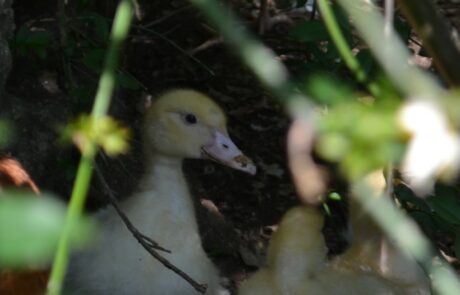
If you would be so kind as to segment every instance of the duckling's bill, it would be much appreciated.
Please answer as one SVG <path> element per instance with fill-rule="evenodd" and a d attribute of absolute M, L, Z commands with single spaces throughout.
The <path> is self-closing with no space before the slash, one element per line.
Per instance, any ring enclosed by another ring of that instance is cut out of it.
<path fill-rule="evenodd" d="M 210 159 L 230 167 L 250 174 L 255 175 L 257 170 L 255 165 L 251 159 L 243 154 L 240 150 L 227 135 L 218 130 L 213 130 L 212 139 L 211 141 L 202 147 L 202 157 Z"/>

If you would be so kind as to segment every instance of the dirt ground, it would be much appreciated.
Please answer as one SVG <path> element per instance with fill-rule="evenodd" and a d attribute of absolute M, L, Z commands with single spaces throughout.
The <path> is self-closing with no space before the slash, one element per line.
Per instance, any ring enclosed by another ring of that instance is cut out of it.
<path fill-rule="evenodd" d="M 133 130 L 132 146 L 129 154 L 113 159 L 100 155 L 97 164 L 112 190 L 121 198 L 128 196 L 134 189 L 143 169 L 143 157 L 140 144 L 139 130 L 146 96 L 154 96 L 171 87 L 191 87 L 209 94 L 217 100 L 229 116 L 229 133 L 237 145 L 258 165 L 258 174 L 252 177 L 207 161 L 187 160 L 184 166 L 193 194 L 196 198 L 200 219 L 200 225 L 206 248 L 233 282 L 239 281 L 263 262 L 264 253 L 273 228 L 286 210 L 298 202 L 286 165 L 285 150 L 285 138 L 289 120 L 282 108 L 261 86 L 235 55 L 227 49 L 217 33 L 186 0 L 168 1 L 141 1 L 142 20 L 136 19 L 122 56 L 121 67 L 141 82 L 144 89 L 134 91 L 118 88 L 113 98 L 110 113 Z M 69 196 L 79 155 L 75 149 L 58 144 L 58 129 L 81 112 L 90 110 L 92 98 L 78 100 L 66 95 L 65 82 L 59 51 L 57 23 L 55 17 L 55 1 L 32 2 L 23 0 L 16 0 L 14 4 L 17 28 L 26 22 L 51 32 L 54 36 L 47 58 L 42 60 L 31 54 L 27 56 L 15 55 L 14 64 L 7 86 L 7 92 L 11 95 L 2 101 L 1 115 L 14 123 L 16 134 L 10 146 L 4 151 L 21 160 L 41 188 L 65 199 Z M 259 37 L 279 55 L 298 57 L 303 45 L 288 38 L 286 32 L 290 24 L 281 22 Z M 326 231 L 329 245 L 335 254 L 344 247 L 340 232 L 344 225 L 342 204 L 331 204 L 334 213 L 328 222 L 340 226 L 330 226 Z M 92 183 L 87 205 L 89 212 L 106 203 L 106 188 L 95 178 Z M 257 7 L 245 6 L 238 2 L 250 3 L 252 1 L 234 1 L 234 5 L 247 26 L 255 31 L 257 26 L 255 15 Z M 89 85 L 94 94 L 98 76 L 83 70 L 75 63 L 73 69 L 79 83 Z M 95 8 L 98 12 L 110 18 L 113 13 L 112 1 L 101 1 Z M 215 216 L 215 206 L 224 218 Z M 444 6 L 447 12 L 452 14 L 452 7 Z"/>

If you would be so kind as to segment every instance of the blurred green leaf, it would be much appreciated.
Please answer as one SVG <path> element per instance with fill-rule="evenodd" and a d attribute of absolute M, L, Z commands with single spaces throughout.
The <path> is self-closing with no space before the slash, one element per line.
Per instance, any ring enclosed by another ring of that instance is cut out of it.
<path fill-rule="evenodd" d="M 348 179 L 354 180 L 379 167 L 383 167 L 389 162 L 398 162 L 402 157 L 404 150 L 404 144 L 402 134 L 397 125 L 395 113 L 397 104 L 388 102 L 379 102 L 371 97 L 363 97 L 353 100 L 355 96 L 346 90 L 342 90 L 339 86 L 334 89 L 332 85 L 327 83 L 318 90 L 323 95 L 330 93 L 327 97 L 333 101 L 341 102 L 332 104 L 320 119 L 319 124 L 319 136 L 317 142 L 316 149 L 325 159 L 339 163 L 340 169 Z M 343 102 L 347 96 L 347 102 Z"/>
<path fill-rule="evenodd" d="M 25 25 L 22 25 L 18 30 L 15 37 L 15 41 L 14 45 L 20 55 L 26 55 L 31 53 L 29 52 L 34 52 L 39 57 L 43 59 L 46 57 L 48 49 L 52 39 L 50 33 L 47 31 L 43 31 L 33 30 Z"/>
<path fill-rule="evenodd" d="M 137 79 L 136 79 L 132 76 L 126 73 L 120 72 L 118 72 L 116 77 L 116 81 L 121 87 L 132 90 L 137 90 L 141 88 L 141 85 Z"/>
<path fill-rule="evenodd" d="M 418 198 L 410 188 L 403 184 L 398 184 L 400 185 L 395 186 L 394 190 L 395 194 L 397 197 L 401 202 L 410 203 L 414 205 L 421 210 L 425 212 L 430 212 L 431 210 L 425 200 L 420 198 L 419 196 Z"/>
<path fill-rule="evenodd" d="M 457 193 L 455 189 L 450 187 L 437 185 L 435 189 L 435 196 L 431 196 L 427 198 L 427 202 L 430 206 L 439 216 L 443 218 L 447 221 L 451 223 L 456 225 L 460 225 L 460 201 L 458 197 Z"/>
<path fill-rule="evenodd" d="M 101 43 L 105 44 L 108 42 L 110 33 L 108 22 L 103 16 L 93 11 L 88 11 L 84 13 L 82 13 L 82 16 L 90 19 L 92 23 L 91 25 L 95 35 L 96 39 Z"/>
<path fill-rule="evenodd" d="M 6 146 L 11 139 L 14 133 L 13 127 L 8 121 L 2 120 L 0 122 L 0 147 L 2 147 Z"/>
<path fill-rule="evenodd" d="M 103 65 L 105 54 L 105 50 L 97 48 L 91 50 L 85 55 L 84 56 L 82 62 L 87 68 L 92 70 L 98 73 L 101 71 Z"/>
<path fill-rule="evenodd" d="M 12 191 L 0 193 L 0 265 L 8 267 L 18 267 L 33 264 L 40 264 L 49 261 L 52 257 L 57 245 L 58 238 L 63 228 L 65 216 L 66 207 L 55 198 L 45 195 L 36 196 L 31 193 Z M 72 243 L 73 247 L 81 247 L 88 242 L 90 238 L 94 233 L 94 225 L 87 219 L 81 219 L 72 230 Z"/>
<path fill-rule="evenodd" d="M 317 144 L 317 148 L 321 151 L 322 155 L 328 159 L 334 161 L 340 161 L 348 152 L 350 147 L 350 143 L 348 139 L 344 135 L 340 133 L 331 133 L 320 137 Z"/>
<path fill-rule="evenodd" d="M 95 13 L 94 16 L 94 28 L 97 38 L 102 42 L 108 42 L 110 33 L 109 27 L 106 19 L 100 15 Z"/>
<path fill-rule="evenodd" d="M 324 41 L 330 39 L 329 34 L 323 22 L 318 20 L 310 20 L 302 23 L 292 28 L 290 33 L 292 37 L 299 41 L 303 42 L 307 42 Z"/>
<path fill-rule="evenodd" d="M 336 201 L 340 201 L 342 200 L 342 196 L 338 193 L 336 192 L 332 192 L 328 195 L 329 199 Z"/>
<path fill-rule="evenodd" d="M 316 75 L 309 78 L 307 84 L 307 88 L 310 95 L 317 101 L 324 104 L 331 105 L 335 105 L 342 102 L 353 99 L 355 96 L 350 88 L 342 82 L 338 80 L 335 80 L 331 77 L 324 75 Z"/>

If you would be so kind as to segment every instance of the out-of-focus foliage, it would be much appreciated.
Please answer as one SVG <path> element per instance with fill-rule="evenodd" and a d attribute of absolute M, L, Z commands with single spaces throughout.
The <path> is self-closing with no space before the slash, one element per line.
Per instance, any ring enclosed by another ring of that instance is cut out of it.
<path fill-rule="evenodd" d="M 66 208 L 61 202 L 49 195 L 42 195 L 38 197 L 31 193 L 15 191 L 5 191 L 0 194 L 0 267 L 18 267 L 49 262 L 53 255 L 56 248 L 59 236 L 63 228 Z M 79 248 L 88 242 L 95 232 L 94 224 L 88 218 L 82 218 L 76 223 L 72 229 L 71 239 L 72 249 Z"/>
<path fill-rule="evenodd" d="M 129 147 L 128 140 L 130 135 L 129 130 L 123 127 L 114 119 L 108 116 L 100 118 L 95 118 L 91 116 L 82 115 L 63 129 L 62 136 L 63 142 L 68 141 L 71 139 L 84 155 L 94 155 L 98 147 L 100 147 L 110 156 L 114 156 L 127 151 Z"/>
<path fill-rule="evenodd" d="M 399 162 L 404 152 L 404 143 L 405 139 L 397 124 L 396 115 L 400 102 L 389 91 L 386 99 L 376 99 L 372 97 L 354 93 L 349 86 L 325 76 L 315 76 L 310 79 L 306 91 L 325 107 L 319 121 L 317 148 L 318 152 L 326 159 L 338 163 L 345 176 L 351 180 L 355 180 L 380 167 L 384 166 L 390 162 Z"/>
<path fill-rule="evenodd" d="M 44 59 L 47 57 L 48 52 L 52 39 L 51 35 L 48 31 L 42 30 L 33 30 L 26 25 L 22 25 L 17 32 L 13 44 L 13 48 L 15 48 L 18 54 L 22 56 L 25 56 L 32 53 L 39 57 L 39 58 Z"/>
<path fill-rule="evenodd" d="M 102 70 L 105 56 L 105 50 L 108 45 L 110 38 L 110 20 L 101 15 L 93 10 L 94 1 L 78 1 L 78 5 L 76 11 L 76 16 L 69 20 L 69 25 L 65 28 L 67 31 L 67 38 L 64 50 L 67 59 L 71 62 L 81 63 L 85 69 L 91 72 L 91 74 L 100 74 Z M 131 75 L 120 68 L 117 72 L 117 79 L 118 85 L 124 88 L 132 90 L 140 89 L 141 83 Z M 73 93 L 77 94 L 85 91 L 89 85 L 76 85 Z"/>
<path fill-rule="evenodd" d="M 434 193 L 425 199 L 422 199 L 416 196 L 409 187 L 401 183 L 395 187 L 395 195 L 403 207 L 417 222 L 428 236 L 437 239 L 441 238 L 445 241 L 450 241 L 451 244 L 445 246 L 451 246 L 456 257 L 460 257 L 460 215 L 459 217 L 460 207 L 459 192 L 457 188 L 443 184 L 436 184 Z"/>
<path fill-rule="evenodd" d="M 0 120 L 0 147 L 3 147 L 8 144 L 8 143 L 11 139 L 11 138 L 14 134 L 13 126 L 7 121 L 2 120 L 1 122 Z"/>

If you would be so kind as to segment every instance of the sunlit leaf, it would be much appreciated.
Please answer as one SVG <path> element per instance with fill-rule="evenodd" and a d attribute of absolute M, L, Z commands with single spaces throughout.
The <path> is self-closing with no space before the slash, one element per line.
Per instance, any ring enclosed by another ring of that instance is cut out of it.
<path fill-rule="evenodd" d="M 336 201 L 340 201 L 342 200 L 342 196 L 338 193 L 337 192 L 333 192 L 331 193 L 330 193 L 328 197 L 329 197 L 329 199 Z"/>

